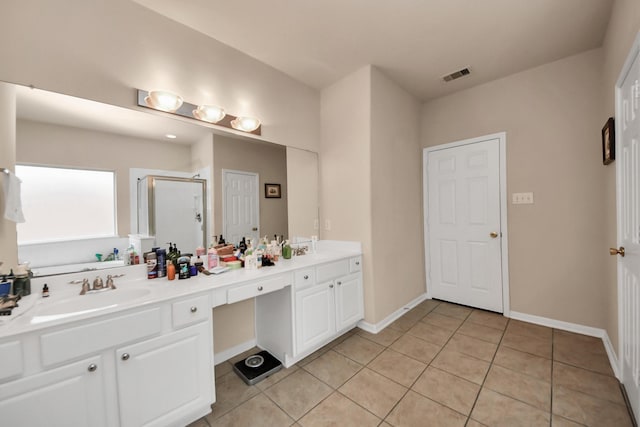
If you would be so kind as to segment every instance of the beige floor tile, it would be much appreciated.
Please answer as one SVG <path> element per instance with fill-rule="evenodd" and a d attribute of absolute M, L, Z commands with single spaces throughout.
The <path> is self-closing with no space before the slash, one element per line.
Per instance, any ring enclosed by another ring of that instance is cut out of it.
<path fill-rule="evenodd" d="M 202 418 L 200 419 L 195 421 L 187 425 L 186 427 L 210 427 L 210 425 L 207 421 L 206 418 Z"/>
<path fill-rule="evenodd" d="M 343 384 L 360 370 L 363 366 L 356 362 L 332 350 L 330 350 L 302 368 L 335 389 L 339 387 Z"/>
<path fill-rule="evenodd" d="M 300 368 L 296 365 L 294 365 L 285 369 L 284 367 L 279 371 L 275 373 L 256 384 L 256 386 L 261 390 L 265 390 L 293 373 Z"/>
<path fill-rule="evenodd" d="M 472 413 L 471 418 L 491 427 L 518 427 L 523 426 L 532 427 L 548 427 L 550 424 L 550 414 L 519 401 L 484 388 L 481 391 Z"/>
<path fill-rule="evenodd" d="M 300 369 L 295 372 L 265 391 L 264 393 L 289 415 L 296 421 L 330 394 L 334 390 L 302 369 Z"/>
<path fill-rule="evenodd" d="M 374 414 L 383 419 L 403 396 L 408 389 L 375 372 L 367 368 L 364 368 L 338 390 L 347 397 Z"/>
<path fill-rule="evenodd" d="M 324 346 L 312 353 L 308 356 L 301 360 L 296 364 L 297 366 L 302 367 L 319 357 L 323 354 L 330 350 L 331 348 L 327 346 Z"/>
<path fill-rule="evenodd" d="M 388 327 L 402 332 L 406 332 L 417 323 L 420 319 L 414 316 L 410 316 L 404 315 L 390 324 Z"/>
<path fill-rule="evenodd" d="M 426 364 L 430 363 L 437 354 L 441 350 L 441 346 L 436 345 L 407 334 L 405 334 L 391 345 L 390 348 L 396 351 L 406 355 Z"/>
<path fill-rule="evenodd" d="M 468 322 L 479 324 L 496 329 L 504 331 L 509 321 L 509 319 L 505 317 L 501 314 L 476 309 L 471 313 L 467 319 Z"/>
<path fill-rule="evenodd" d="M 551 339 L 553 331 L 552 328 L 534 324 L 511 319 L 507 327 L 507 331 L 514 334 L 529 337 L 543 339 Z"/>
<path fill-rule="evenodd" d="M 338 392 L 335 392 L 304 416 L 299 422 L 300 425 L 306 427 L 351 427 L 365 427 L 369 426 L 373 427 L 378 426 L 381 420 Z"/>
<path fill-rule="evenodd" d="M 500 346 L 494 359 L 494 364 L 543 380 L 551 382 L 551 371 L 552 361 L 542 357 L 512 349 L 508 347 Z"/>
<path fill-rule="evenodd" d="M 387 349 L 379 355 L 368 365 L 368 368 L 384 376 L 393 380 L 406 387 L 410 387 L 425 369 L 427 365 L 414 359 L 390 349 Z"/>
<path fill-rule="evenodd" d="M 337 352 L 363 365 L 365 365 L 375 358 L 380 353 L 384 350 L 384 346 L 378 344 L 363 338 L 358 335 L 354 335 L 332 348 Z"/>
<path fill-rule="evenodd" d="M 216 379 L 216 402 L 212 407 L 212 413 L 206 417 L 210 421 L 223 415 L 242 403 L 257 395 L 260 391 L 257 387 L 246 385 L 238 376 L 235 372 L 231 372 Z"/>
<path fill-rule="evenodd" d="M 447 316 L 433 312 L 432 312 L 427 315 L 421 320 L 422 322 L 434 325 L 448 330 L 453 332 L 460 327 L 464 320 L 453 317 Z"/>
<path fill-rule="evenodd" d="M 467 417 L 445 406 L 424 397 L 410 390 L 406 395 L 393 410 L 387 419 L 390 424 L 397 427 L 411 427 L 418 426 L 441 427 L 464 427 Z"/>
<path fill-rule="evenodd" d="M 501 342 L 501 346 L 505 346 L 513 349 L 532 354 L 549 359 L 551 359 L 552 347 L 552 343 L 551 339 L 543 339 L 514 334 L 507 330 Z"/>
<path fill-rule="evenodd" d="M 414 306 L 414 310 L 420 310 L 425 314 L 426 314 L 434 310 L 441 302 L 436 300 L 431 299 L 427 299 L 418 304 L 415 308 Z"/>
<path fill-rule="evenodd" d="M 472 310 L 471 308 L 465 307 L 459 305 L 443 302 L 436 307 L 432 312 L 464 320 L 468 317 Z"/>
<path fill-rule="evenodd" d="M 410 329 L 406 332 L 409 334 L 429 342 L 439 345 L 444 345 L 449 339 L 452 335 L 452 331 L 433 325 L 426 323 L 422 322 L 418 322 Z"/>
<path fill-rule="evenodd" d="M 554 362 L 553 373 L 553 382 L 554 386 L 563 386 L 569 389 L 577 391 L 599 398 L 623 405 L 625 405 L 625 401 L 622 394 L 619 381 L 614 377 L 567 365 L 558 362 Z"/>
<path fill-rule="evenodd" d="M 620 405 L 566 388 L 562 386 L 554 386 L 553 391 L 553 413 L 584 425 L 602 427 L 632 427 L 631 419 L 627 410 L 626 406 Z"/>
<path fill-rule="evenodd" d="M 551 411 L 551 383 L 508 369 L 493 364 L 484 383 L 484 387 L 524 402 L 539 409 L 549 412 Z"/>
<path fill-rule="evenodd" d="M 476 398 L 480 389 L 480 386 L 434 367 L 428 367 L 412 387 L 412 389 L 420 394 L 459 412 L 466 415 L 470 413 Z"/>
<path fill-rule="evenodd" d="M 447 372 L 475 383 L 481 385 L 489 368 L 490 363 L 461 353 L 454 351 L 445 349 L 434 359 L 431 365 Z"/>
<path fill-rule="evenodd" d="M 387 327 L 381 331 L 376 334 L 369 333 L 363 330 L 359 330 L 358 333 L 360 336 L 383 346 L 388 347 L 401 336 L 404 334 L 399 330 Z"/>
<path fill-rule="evenodd" d="M 487 426 L 477 421 L 472 419 L 468 419 L 467 423 L 465 427 L 487 427 Z"/>
<path fill-rule="evenodd" d="M 230 362 L 226 361 L 214 366 L 215 374 L 215 378 L 218 378 L 222 376 L 227 374 L 233 370 L 233 366 Z"/>
<path fill-rule="evenodd" d="M 283 411 L 263 394 L 259 394 L 248 401 L 237 407 L 220 418 L 215 420 L 211 423 L 212 427 L 251 427 L 255 426 L 286 427 L 291 426 L 295 421 Z"/>
<path fill-rule="evenodd" d="M 502 337 L 503 333 L 501 330 L 493 328 L 476 323 L 471 322 L 468 320 L 466 320 L 457 331 L 458 334 L 462 334 L 486 341 L 496 344 L 498 344 Z"/>
<path fill-rule="evenodd" d="M 479 359 L 491 362 L 497 349 L 497 344 L 492 343 L 465 335 L 461 334 L 460 332 L 457 332 L 448 342 L 445 348 L 475 357 Z"/>
<path fill-rule="evenodd" d="M 554 336 L 554 341 L 553 356 L 555 360 L 571 365 L 612 376 L 614 375 L 605 349 L 601 339 L 572 333 L 563 331 L 555 331 Z"/>
<path fill-rule="evenodd" d="M 584 427 L 584 425 L 569 420 L 565 418 L 561 417 L 557 415 L 552 415 L 552 421 L 551 426 L 554 427 Z"/>

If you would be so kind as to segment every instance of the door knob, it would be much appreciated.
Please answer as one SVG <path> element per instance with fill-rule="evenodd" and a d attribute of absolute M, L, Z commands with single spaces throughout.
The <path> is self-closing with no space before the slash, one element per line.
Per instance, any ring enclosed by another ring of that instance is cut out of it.
<path fill-rule="evenodd" d="M 489 234 L 491 238 L 495 238 L 494 239 L 498 237 L 498 233 L 496 232 L 492 232 Z"/>
<path fill-rule="evenodd" d="M 257 227 L 253 227 L 252 230 L 253 231 L 258 231 L 258 228 Z"/>
<path fill-rule="evenodd" d="M 610 255 L 619 255 L 623 257 L 625 256 L 625 248 L 621 246 L 619 249 L 614 248 L 610 248 L 609 251 Z"/>

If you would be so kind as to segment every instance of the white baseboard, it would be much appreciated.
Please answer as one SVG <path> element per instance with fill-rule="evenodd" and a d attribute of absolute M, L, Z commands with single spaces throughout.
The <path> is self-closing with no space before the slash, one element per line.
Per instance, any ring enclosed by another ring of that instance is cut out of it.
<path fill-rule="evenodd" d="M 390 324 L 401 317 L 407 312 L 419 304 L 426 299 L 429 299 L 426 293 L 424 293 L 389 315 L 386 318 L 379 322 L 374 324 L 363 320 L 356 325 L 367 332 L 371 333 L 376 334 L 381 331 Z"/>
<path fill-rule="evenodd" d="M 214 365 L 217 365 L 232 358 L 237 355 L 242 353 L 256 346 L 256 339 L 252 339 L 220 352 L 214 354 Z"/>
<path fill-rule="evenodd" d="M 606 351 L 613 371 L 616 377 L 620 379 L 620 372 L 618 358 L 606 330 L 568 322 L 553 319 L 519 312 L 511 311 L 509 316 L 510 318 L 561 330 L 577 333 L 602 339 Z"/>

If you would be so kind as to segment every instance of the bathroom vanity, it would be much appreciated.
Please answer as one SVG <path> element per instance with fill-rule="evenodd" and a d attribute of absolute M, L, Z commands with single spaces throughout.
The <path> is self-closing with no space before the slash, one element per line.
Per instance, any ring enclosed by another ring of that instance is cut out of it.
<path fill-rule="evenodd" d="M 364 317 L 360 243 L 320 241 L 317 253 L 279 261 L 275 267 L 266 267 L 256 270 L 233 270 L 217 276 L 199 275 L 188 280 L 146 279 L 145 265 L 111 270 L 113 275 L 126 271 L 126 276 L 116 279 L 117 289 L 79 295 L 80 285 L 68 282 L 94 278 L 96 272 L 71 274 L 33 280 L 32 289 L 37 291 L 47 282 L 51 297 L 42 299 L 39 292 L 23 299 L 13 315 L 0 319 L 0 411 L 3 425 L 20 426 L 48 425 L 61 426 L 162 426 L 185 425 L 208 413 L 215 398 L 213 347 L 212 307 L 256 298 L 256 339 L 258 346 L 269 351 L 288 367 L 354 326 Z"/>

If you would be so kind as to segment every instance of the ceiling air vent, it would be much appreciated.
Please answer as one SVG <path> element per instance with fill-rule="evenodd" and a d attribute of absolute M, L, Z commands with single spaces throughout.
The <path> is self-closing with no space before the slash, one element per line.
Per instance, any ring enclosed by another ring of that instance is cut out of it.
<path fill-rule="evenodd" d="M 462 77 L 470 74 L 470 70 L 468 67 L 454 72 L 450 74 L 444 76 L 443 79 L 445 82 L 449 82 Z"/>

